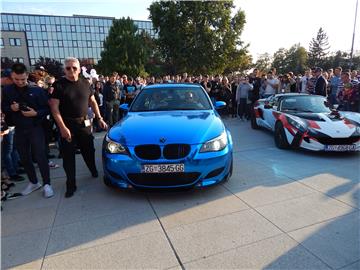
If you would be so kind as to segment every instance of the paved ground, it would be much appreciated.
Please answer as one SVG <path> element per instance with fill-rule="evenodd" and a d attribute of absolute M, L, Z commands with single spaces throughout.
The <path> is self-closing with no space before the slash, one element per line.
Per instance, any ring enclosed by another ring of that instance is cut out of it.
<path fill-rule="evenodd" d="M 271 268 L 280 269 L 360 269 L 360 223 L 359 212 L 360 188 L 359 154 L 317 154 L 299 151 L 283 151 L 275 148 L 272 135 L 265 131 L 252 131 L 247 123 L 234 119 L 226 121 L 232 131 L 235 147 L 234 175 L 227 183 L 211 188 L 186 192 L 164 193 L 125 192 L 109 189 L 103 185 L 101 179 L 90 178 L 82 160 L 78 156 L 78 191 L 72 199 L 64 199 L 64 173 L 62 169 L 52 170 L 53 182 L 56 196 L 50 199 L 43 199 L 40 191 L 26 197 L 5 202 L 2 214 L 2 231 L 1 268 L 36 269 L 110 269 L 129 268 L 186 269 L 203 268 L 224 269 L 228 268 L 249 269 Z M 100 149 L 101 139 L 97 138 L 97 158 L 100 169 L 101 165 Z M 16 186 L 19 191 L 26 183 Z"/>

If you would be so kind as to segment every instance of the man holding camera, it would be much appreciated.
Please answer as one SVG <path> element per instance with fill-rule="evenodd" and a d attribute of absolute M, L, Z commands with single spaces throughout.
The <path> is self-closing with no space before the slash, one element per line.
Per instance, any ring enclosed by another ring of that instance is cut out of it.
<path fill-rule="evenodd" d="M 54 195 L 53 189 L 50 184 L 50 176 L 48 162 L 45 149 L 44 140 L 44 132 L 42 126 L 42 120 L 49 114 L 48 97 L 41 88 L 28 85 L 28 73 L 24 64 L 20 63 L 16 63 L 12 67 L 11 77 L 14 83 L 4 88 L 2 95 L 2 110 L 7 116 L 15 127 L 15 142 L 20 158 L 30 182 L 21 195 L 27 195 L 36 190 L 41 188 L 42 186 L 38 181 L 33 162 L 32 156 L 38 164 L 43 181 L 44 196 L 48 198 Z"/>

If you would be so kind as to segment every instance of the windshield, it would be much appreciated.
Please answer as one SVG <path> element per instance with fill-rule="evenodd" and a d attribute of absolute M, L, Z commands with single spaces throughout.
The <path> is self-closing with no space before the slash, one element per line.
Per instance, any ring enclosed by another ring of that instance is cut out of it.
<path fill-rule="evenodd" d="M 132 105 L 130 110 L 131 112 L 150 111 L 158 111 L 181 110 L 208 110 L 212 109 L 210 102 L 206 94 L 201 87 L 181 87 L 177 88 L 171 87 L 168 88 L 164 87 L 157 88 L 151 88 L 142 90 L 134 101 Z"/>
<path fill-rule="evenodd" d="M 319 96 L 290 96 L 292 97 L 288 97 L 284 98 L 281 104 L 281 111 L 294 112 L 302 112 L 323 113 L 327 113 L 331 111 L 327 102 L 326 98 Z"/>

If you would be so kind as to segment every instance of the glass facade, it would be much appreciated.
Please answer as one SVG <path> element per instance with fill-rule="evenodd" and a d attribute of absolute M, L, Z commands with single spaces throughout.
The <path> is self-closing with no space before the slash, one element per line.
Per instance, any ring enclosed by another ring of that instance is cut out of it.
<path fill-rule="evenodd" d="M 32 66 L 39 57 L 46 57 L 53 58 L 62 62 L 66 57 L 73 56 L 82 59 L 87 59 L 97 63 L 100 59 L 100 54 L 103 49 L 103 42 L 107 36 L 112 23 L 113 18 L 109 17 L 81 16 L 80 15 L 66 16 L 54 16 L 23 14 L 1 13 L 1 31 L 23 31 L 26 33 L 30 62 Z M 144 30 L 154 37 L 156 32 L 153 30 L 151 21 L 138 21 L 134 20 L 140 31 Z M 9 41 L 16 44 L 17 41 Z"/>

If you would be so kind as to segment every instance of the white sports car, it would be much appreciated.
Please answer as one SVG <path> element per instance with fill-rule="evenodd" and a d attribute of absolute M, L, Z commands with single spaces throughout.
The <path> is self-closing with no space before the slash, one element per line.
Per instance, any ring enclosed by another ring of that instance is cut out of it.
<path fill-rule="evenodd" d="M 274 132 L 275 145 L 279 148 L 284 149 L 292 147 L 295 148 L 302 148 L 315 151 L 360 151 L 360 113 L 352 112 L 343 112 L 331 109 L 325 97 L 316 95 L 298 94 L 293 93 L 291 94 L 280 94 L 274 95 L 266 99 L 261 99 L 255 103 L 254 107 L 251 114 L 251 124 L 252 128 L 257 129 L 263 127 Z"/>

